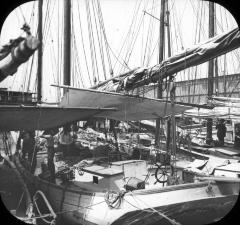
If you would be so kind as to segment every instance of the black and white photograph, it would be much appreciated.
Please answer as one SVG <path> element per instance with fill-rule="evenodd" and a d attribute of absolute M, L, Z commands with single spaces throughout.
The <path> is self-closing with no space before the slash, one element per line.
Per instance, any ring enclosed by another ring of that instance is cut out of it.
<path fill-rule="evenodd" d="M 0 183 L 1 217 L 5 211 L 15 224 L 54 225 L 203 225 L 218 223 L 237 224 L 229 221 L 236 216 L 240 186 L 240 32 L 234 4 L 230 7 L 217 1 L 197 0 L 36 0 L 32 1 L 21 1 L 1 14 L 5 16 L 0 31 Z"/>

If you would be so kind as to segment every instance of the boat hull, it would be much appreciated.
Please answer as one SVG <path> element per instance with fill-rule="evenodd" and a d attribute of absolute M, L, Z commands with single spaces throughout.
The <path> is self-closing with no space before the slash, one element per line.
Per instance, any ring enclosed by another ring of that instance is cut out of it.
<path fill-rule="evenodd" d="M 58 216 L 58 221 L 70 224 L 95 224 L 106 225 L 112 224 L 116 225 L 125 224 L 167 224 L 177 222 L 184 224 L 207 224 L 218 220 L 225 216 L 234 206 L 238 198 L 240 183 L 234 181 L 228 182 L 211 182 L 209 181 L 189 184 L 185 184 L 145 190 L 140 190 L 124 193 L 118 196 L 117 204 L 111 208 L 106 199 L 106 193 L 100 192 L 89 192 L 78 187 L 74 187 L 70 184 L 58 185 L 45 181 L 33 175 L 23 167 L 19 161 L 16 161 L 17 166 L 24 178 L 27 184 L 30 185 L 33 191 L 40 190 L 44 192 L 55 212 Z M 117 196 L 115 192 L 112 197 Z"/>

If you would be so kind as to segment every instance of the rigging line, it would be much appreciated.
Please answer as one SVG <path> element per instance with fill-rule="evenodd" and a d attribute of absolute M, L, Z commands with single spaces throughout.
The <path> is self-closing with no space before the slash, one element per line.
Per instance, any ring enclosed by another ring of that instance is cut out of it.
<path fill-rule="evenodd" d="M 77 211 L 80 209 L 84 208 L 85 209 L 92 209 L 90 207 L 98 205 L 104 203 L 106 203 L 104 199 L 103 201 L 93 204 L 91 204 L 87 206 L 78 206 L 77 209 L 75 209 L 69 210 L 56 212 L 54 213 L 58 215 L 72 212 Z"/>
<path fill-rule="evenodd" d="M 96 53 L 95 40 L 93 31 L 93 27 L 92 27 L 93 25 L 91 11 L 90 6 L 88 3 L 89 9 L 89 13 L 90 11 L 89 15 L 90 21 L 90 25 L 91 29 L 90 29 L 92 40 L 93 52 L 94 56 L 94 60 L 96 67 L 97 82 L 101 81 L 100 80 L 98 66 L 98 62 Z"/>
<path fill-rule="evenodd" d="M 198 14 L 197 11 L 198 13 L 198 9 L 196 9 L 193 3 L 193 0 L 189 0 L 190 3 L 192 7 L 193 11 L 194 14 L 197 19 L 198 15 L 197 17 Z M 199 33 L 201 30 L 201 32 L 205 37 L 206 35 L 206 33 L 204 29 L 202 28 L 204 27 L 200 27 Z M 203 4 L 204 12 L 203 10 L 204 13 L 203 14 L 205 15 L 205 8 Z M 204 4 L 204 2 L 201 3 Z M 196 2 L 195 0 L 194 2 Z M 203 18 L 205 18 L 204 16 Z"/>
<path fill-rule="evenodd" d="M 21 19 L 19 18 L 18 11 L 16 10 L 14 11 L 17 18 L 18 26 L 19 27 L 23 24 L 20 24 Z"/>
<path fill-rule="evenodd" d="M 128 63 L 130 59 L 131 55 L 133 51 L 134 46 L 136 42 L 137 38 L 139 34 L 139 31 L 141 27 L 142 22 L 143 23 L 144 16 L 142 13 L 141 16 L 139 20 L 140 20 L 138 24 L 137 24 L 136 25 L 136 32 L 134 27 L 134 29 L 132 33 L 133 33 L 132 36 L 130 44 L 129 42 L 128 51 L 126 53 L 125 58 L 125 62 Z M 137 22 L 136 20 L 136 24 Z M 146 5 L 145 6 L 146 8 Z"/>
<path fill-rule="evenodd" d="M 107 56 L 110 70 L 110 74 L 113 75 L 113 71 L 111 59 L 109 52 L 109 43 L 108 43 L 105 29 L 103 17 L 101 7 L 100 1 L 98 0 L 97 1 L 98 11 L 100 16 L 99 18 L 101 22 L 100 25 L 102 29 L 104 37 L 104 38 L 106 49 Z"/>
<path fill-rule="evenodd" d="M 227 29 L 229 29 L 229 25 L 227 19 L 226 21 L 226 25 Z M 225 8 L 225 18 L 227 18 L 227 12 Z"/>
<path fill-rule="evenodd" d="M 149 23 L 148 28 L 146 41 L 144 51 L 143 61 L 143 65 L 145 65 L 145 63 L 144 63 L 146 58 L 147 52 L 147 46 L 148 48 L 150 41 L 151 43 L 150 38 L 151 34 L 151 30 L 153 22 L 153 19 L 155 19 L 151 16 L 149 19 Z M 152 10 L 150 15 L 154 15 L 153 14 L 153 10 Z M 154 4 L 154 0 L 152 1 L 152 5 Z M 144 13 L 144 17 L 145 15 L 145 10 L 143 11 Z M 144 24 L 144 20 L 143 18 L 143 22 Z M 149 49 L 148 50 L 149 52 Z"/>
<path fill-rule="evenodd" d="M 130 58 L 133 51 L 133 49 L 135 45 L 137 38 L 139 34 L 139 31 L 141 27 L 142 21 L 143 23 L 143 17 L 144 19 L 143 14 L 142 16 L 138 25 L 138 26 L 137 30 L 135 34 L 135 38 L 132 40 L 131 45 L 129 48 L 128 53 L 127 55 L 126 53 L 126 57 L 125 55 L 126 59 L 125 62 L 128 63 L 129 63 Z"/>
<path fill-rule="evenodd" d="M 50 17 L 50 15 L 54 15 L 53 14 L 55 8 L 55 5 L 56 1 L 54 1 L 54 4 L 52 4 L 52 10 L 50 14 L 50 10 L 51 8 L 47 9 L 47 16 L 45 17 L 49 17 L 48 18 L 47 22 L 48 21 L 50 22 L 46 23 L 46 30 L 44 33 L 46 34 L 45 37 L 44 43 L 45 42 L 47 42 L 47 38 L 49 34 L 50 28 L 52 24 L 52 20 L 53 16 Z M 47 0 L 50 2 L 53 2 L 49 0 Z M 44 52 L 44 47 L 43 50 Z M 46 20 L 44 21 L 46 22 Z"/>
<path fill-rule="evenodd" d="M 30 86 L 31 76 L 33 68 L 34 56 L 36 55 L 33 55 L 31 59 L 31 67 L 30 65 L 29 75 L 27 89 L 26 90 L 27 92 L 30 91 Z"/>
<path fill-rule="evenodd" d="M 136 12 L 136 19 L 134 21 L 133 25 L 132 32 L 130 32 L 131 39 L 130 37 L 128 40 L 127 46 L 127 50 L 126 54 L 127 56 L 128 54 L 129 49 L 131 49 L 131 46 L 134 39 L 134 36 L 136 32 L 135 30 L 137 26 L 137 16 L 139 12 L 139 10 L 141 3 L 140 3 Z M 125 62 L 126 60 L 126 56 L 125 57 Z"/>
<path fill-rule="evenodd" d="M 82 26 L 80 15 L 79 1 L 77 1 L 78 10 L 78 14 L 80 29 L 81 40 L 83 49 L 84 56 L 86 64 L 87 72 L 90 85 L 92 86 L 92 81 L 91 81 L 89 69 L 87 61 L 86 52 L 84 43 L 83 39 Z"/>
<path fill-rule="evenodd" d="M 119 58 L 118 59 L 116 55 L 108 43 L 108 46 L 112 54 L 116 59 L 116 61 L 117 61 L 124 67 L 130 70 L 132 69 L 125 63 L 123 59 L 120 59 L 124 62 L 121 62 Z"/>
<path fill-rule="evenodd" d="M 76 56 L 76 57 L 73 58 L 76 59 L 76 67 L 78 67 L 78 69 L 80 76 L 79 76 L 83 87 L 85 87 L 82 76 L 80 65 L 79 58 L 80 58 L 77 50 L 77 46 L 75 33 L 73 33 L 73 39 L 74 43 L 72 44 L 76 45 L 72 48 L 75 50 L 74 52 Z"/>
<path fill-rule="evenodd" d="M 24 21 L 24 23 L 26 23 L 26 19 L 22 10 L 22 6 L 20 5 L 18 8 L 22 17 Z"/>
<path fill-rule="evenodd" d="M 127 38 L 126 43 L 126 51 L 125 55 L 124 59 L 125 57 L 124 61 L 126 61 L 126 57 L 128 54 L 128 52 L 131 46 L 133 40 L 135 29 L 137 22 L 137 20 L 139 9 L 142 3 L 142 1 L 140 2 L 139 3 L 138 7 L 135 12 L 135 17 L 132 24 L 131 25 L 131 29 L 129 33 L 129 38 Z"/>
<path fill-rule="evenodd" d="M 179 41 L 180 43 L 179 39 L 179 35 L 178 37 L 176 26 L 177 28 L 176 21 L 176 17 L 175 15 L 172 19 L 174 25 L 173 28 L 175 35 L 175 39 L 177 51 L 179 51 L 179 48 L 178 46 L 182 46 L 181 47 L 180 51 L 181 50 L 185 49 L 184 48 L 181 42 L 179 45 L 178 44 Z M 175 12 L 172 13 L 175 14 Z"/>
<path fill-rule="evenodd" d="M 93 39 L 92 26 L 90 10 L 89 4 L 88 0 L 86 0 L 85 3 L 86 3 L 87 17 L 88 26 L 89 40 L 90 44 L 91 58 L 93 70 L 94 83 L 96 84 L 97 80 L 97 77 L 95 76 L 98 76 L 97 66 L 95 60 L 96 59 L 94 54 L 95 49 L 94 48 Z"/>
<path fill-rule="evenodd" d="M 76 56 L 77 46 L 75 45 L 74 44 L 76 40 L 75 38 L 75 34 L 74 29 L 75 29 L 74 22 L 74 17 L 72 12 L 71 15 L 71 24 L 70 22 L 71 26 L 71 44 L 70 48 L 72 49 L 71 54 L 71 58 L 76 59 L 75 56 Z M 77 85 L 76 82 L 76 74 L 75 76 L 76 70 L 76 62 L 75 60 L 71 60 L 71 66 L 70 64 L 71 74 L 72 83 L 75 87 Z M 76 50 L 75 48 L 76 46 Z"/>
<path fill-rule="evenodd" d="M 145 32 L 144 34 L 145 26 L 145 20 L 143 19 L 142 31 L 142 35 L 141 48 L 141 54 L 140 65 L 142 65 L 143 67 L 144 63 L 143 51 L 144 41 L 144 36 Z M 144 15 L 145 17 L 145 12 Z"/>
<path fill-rule="evenodd" d="M 96 80 L 95 76 L 96 72 L 95 74 L 95 66 L 93 61 L 94 59 L 93 60 L 92 45 L 91 37 L 90 28 L 89 16 L 90 12 L 89 11 L 88 0 L 85 0 L 85 5 L 87 13 L 87 18 L 88 30 L 89 42 L 90 46 L 91 60 L 92 65 L 93 79 L 94 84 L 95 82 L 95 78 Z"/>
<path fill-rule="evenodd" d="M 152 58 L 159 44 L 160 37 L 159 36 L 155 44 L 151 54 L 149 57 L 149 62 L 147 63 L 150 63 L 150 61 Z"/>
<path fill-rule="evenodd" d="M 176 0 L 172 0 L 172 4 L 169 10 L 169 11 L 173 11 L 173 7 L 175 6 Z M 169 4 L 170 6 L 170 2 L 169 0 Z"/>
<path fill-rule="evenodd" d="M 202 26 L 203 11 L 204 7 L 203 8 L 203 3 L 202 1 L 200 7 L 199 5 L 200 11 L 201 12 L 199 12 L 201 16 L 200 15 L 200 19 L 198 15 L 197 20 L 198 24 L 199 22 L 198 35 L 198 40 L 197 37 L 197 27 L 196 25 L 195 36 L 195 45 L 198 42 L 200 42 L 200 30 Z M 192 100 L 194 103 L 195 93 L 197 81 L 198 68 L 196 65 L 195 67 L 192 68 L 195 68 L 194 84 L 193 91 Z"/>
<path fill-rule="evenodd" d="M 51 54 L 52 52 L 52 57 L 50 57 L 51 59 L 52 66 L 53 70 L 52 71 L 53 75 L 54 83 L 57 82 L 57 77 L 56 72 L 53 71 L 58 71 L 53 68 L 56 68 L 57 70 L 57 63 L 55 51 L 53 44 L 51 43 L 50 47 L 52 48 Z M 51 38 L 52 36 L 52 34 L 50 33 Z"/>
<path fill-rule="evenodd" d="M 176 225 L 180 225 L 181 224 L 175 221 L 175 220 L 170 218 L 167 216 L 166 216 L 164 212 L 161 212 L 155 209 L 150 206 L 145 202 L 136 197 L 137 196 L 132 193 L 134 192 L 131 192 L 132 197 L 136 199 L 142 203 L 150 209 L 153 210 L 151 211 L 156 213 L 163 218 L 164 218 L 172 224 Z"/>
<path fill-rule="evenodd" d="M 106 70 L 104 58 L 103 46 L 102 43 L 101 34 L 98 34 L 102 32 L 101 31 L 100 32 L 97 25 L 96 14 L 96 7 L 94 3 L 96 1 L 92 2 L 92 8 L 93 14 L 95 25 L 96 32 L 97 34 L 97 38 L 99 46 L 100 53 L 102 64 L 103 72 L 105 81 L 107 79 L 106 74 Z M 99 16 L 98 17 L 99 19 Z"/>
<path fill-rule="evenodd" d="M 24 92 L 25 90 L 25 88 L 28 78 L 27 79 L 28 75 L 27 71 L 28 71 L 29 64 L 27 63 L 24 68 L 25 73 L 24 71 L 23 82 L 22 86 L 21 84 L 22 90 L 20 91 Z"/>
<path fill-rule="evenodd" d="M 176 31 L 178 28 L 178 33 L 179 35 L 178 36 L 180 40 L 181 46 L 183 46 L 183 41 L 181 29 L 180 30 L 181 21 L 182 17 L 179 22 L 178 19 L 179 18 L 176 8 L 176 7 L 174 7 L 174 14 L 173 12 L 174 16 L 175 21 L 174 21 L 176 25 L 175 26 Z"/>
<path fill-rule="evenodd" d="M 217 17 L 216 18 L 216 23 L 217 27 L 222 31 L 220 32 L 224 32 L 223 20 L 222 17 L 223 17 L 221 12 L 221 8 L 219 8 L 220 12 L 220 17 L 221 23 Z M 226 17 L 225 20 L 226 22 Z"/>
<path fill-rule="evenodd" d="M 43 26 L 42 31 L 43 29 L 43 34 L 47 33 L 45 32 L 46 28 L 47 20 L 48 22 L 49 9 L 50 5 L 49 7 L 50 1 L 48 0 L 46 0 L 46 9 L 45 18 L 43 22 Z"/>
<path fill-rule="evenodd" d="M 136 20 L 136 14 L 135 16 L 137 8 L 138 6 L 138 9 L 142 0 L 140 1 L 136 1 L 135 4 L 133 12 L 133 15 L 130 26 L 127 33 L 121 48 L 118 54 L 117 58 L 120 58 L 120 56 L 124 48 L 128 38 L 129 38 L 131 30 L 132 30 L 132 28 L 135 18 Z M 113 64 L 113 69 L 114 69 L 116 65 L 116 61 L 114 65 Z M 139 3 L 138 5 L 136 4 Z"/>
<path fill-rule="evenodd" d="M 57 84 L 60 85 L 60 76 L 61 76 L 60 72 L 60 68 L 61 52 L 62 50 L 61 45 L 61 41 L 60 36 L 61 38 L 60 32 L 60 28 L 59 24 L 60 20 L 60 5 L 58 0 L 57 9 L 57 13 L 58 11 L 57 22 L 58 23 L 57 30 L 57 57 L 58 55 L 57 60 Z M 60 100 L 61 93 L 60 88 L 58 88 L 56 89 L 57 95 L 57 101 L 61 101 Z M 63 24 L 62 22 L 61 24 Z"/>
<path fill-rule="evenodd" d="M 150 39 L 149 43 L 150 43 L 148 47 L 148 53 L 146 65 L 148 66 L 150 62 L 151 56 L 152 56 L 151 52 L 153 44 L 153 36 L 156 24 L 156 22 L 155 24 L 152 20 L 152 23 L 150 33 Z M 153 13 L 155 14 L 155 10 Z"/>

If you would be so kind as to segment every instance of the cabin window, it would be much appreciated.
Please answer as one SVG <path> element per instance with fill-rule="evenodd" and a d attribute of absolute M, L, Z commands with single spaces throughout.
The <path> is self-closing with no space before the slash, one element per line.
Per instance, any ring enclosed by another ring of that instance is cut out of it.
<path fill-rule="evenodd" d="M 93 176 L 93 182 L 94 184 L 98 184 L 98 177 L 97 176 Z"/>

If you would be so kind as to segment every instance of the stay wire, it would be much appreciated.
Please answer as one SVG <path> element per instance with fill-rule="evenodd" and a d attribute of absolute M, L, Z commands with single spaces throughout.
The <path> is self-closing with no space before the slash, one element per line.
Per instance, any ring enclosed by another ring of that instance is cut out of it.
<path fill-rule="evenodd" d="M 83 32 L 82 27 L 81 16 L 80 12 L 79 1 L 77 1 L 78 13 L 78 18 L 79 22 L 80 30 L 81 41 L 83 49 L 84 57 L 86 65 L 87 72 L 88 78 L 90 85 L 91 87 L 92 85 L 92 81 L 90 77 L 89 66 L 88 67 L 88 62 L 86 54 L 85 45 L 84 46 Z"/>

